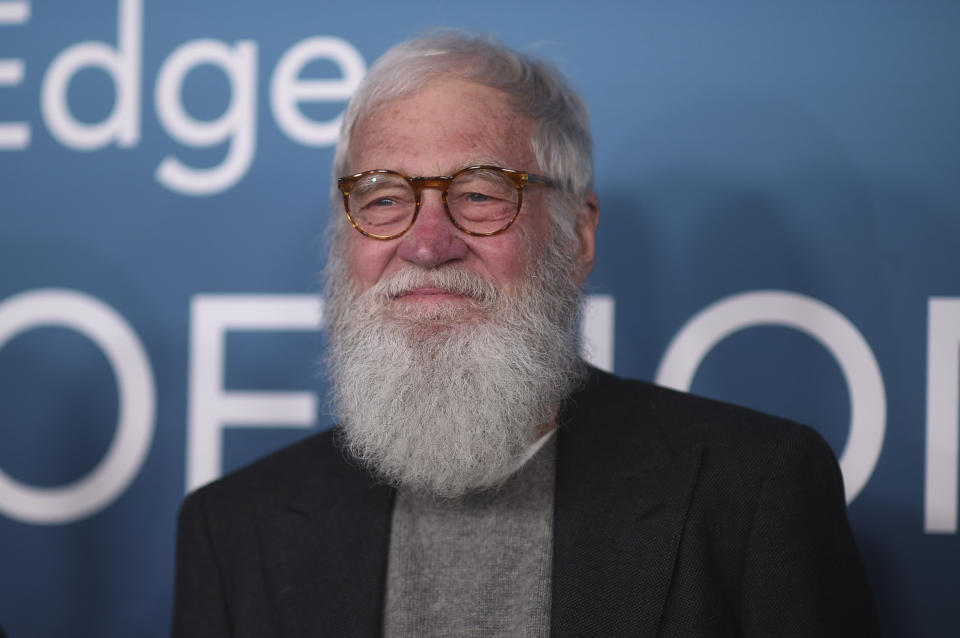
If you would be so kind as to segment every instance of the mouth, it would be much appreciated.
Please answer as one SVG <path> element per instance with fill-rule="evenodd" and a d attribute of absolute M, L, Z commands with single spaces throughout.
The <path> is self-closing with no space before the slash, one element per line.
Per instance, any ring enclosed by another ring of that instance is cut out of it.
<path fill-rule="evenodd" d="M 468 296 L 458 292 L 444 288 L 436 287 L 418 287 L 403 291 L 393 296 L 393 300 L 412 301 L 431 301 L 438 302 L 458 300 L 470 300 Z"/>
<path fill-rule="evenodd" d="M 380 299 L 388 304 L 394 316 L 400 318 L 431 320 L 444 317 L 464 319 L 467 315 L 476 312 L 485 313 L 493 309 L 498 293 L 498 288 L 477 274 L 463 270 L 448 268 L 427 272 L 411 269 L 397 272 L 377 284 L 375 290 Z"/>

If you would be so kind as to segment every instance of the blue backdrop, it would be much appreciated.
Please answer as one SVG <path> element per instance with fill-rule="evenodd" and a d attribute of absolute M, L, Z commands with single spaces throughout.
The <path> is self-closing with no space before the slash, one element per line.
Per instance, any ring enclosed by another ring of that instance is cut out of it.
<path fill-rule="evenodd" d="M 494 34 L 516 48 L 545 55 L 565 70 L 590 104 L 596 140 L 596 184 L 601 204 L 598 256 L 585 326 L 592 360 L 625 376 L 647 378 L 813 424 L 836 449 L 847 483 L 850 514 L 889 636 L 960 636 L 960 540 L 957 535 L 958 398 L 960 381 L 960 6 L 947 2 L 483 2 L 308 2 L 91 0 L 87 2 L 0 1 L 0 623 L 13 638 L 162 636 L 168 632 L 176 510 L 187 489 L 330 424 L 317 362 L 323 347 L 317 286 L 333 141 L 342 105 L 366 67 L 391 44 L 439 23 Z"/>

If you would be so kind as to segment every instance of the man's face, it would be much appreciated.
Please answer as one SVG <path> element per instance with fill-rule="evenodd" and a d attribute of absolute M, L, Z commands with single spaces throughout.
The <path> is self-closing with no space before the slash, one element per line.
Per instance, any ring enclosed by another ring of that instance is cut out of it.
<path fill-rule="evenodd" d="M 579 358 L 576 326 L 582 282 L 592 263 L 597 211 L 595 197 L 590 193 L 582 204 L 574 239 L 555 229 L 549 220 L 545 186 L 527 186 L 520 215 L 506 231 L 490 237 L 467 236 L 447 218 L 438 190 L 423 190 L 420 214 L 412 228 L 403 237 L 386 241 L 373 240 L 349 228 L 344 217 L 328 263 L 325 316 L 330 335 L 329 363 L 333 400 L 350 453 L 388 482 L 448 498 L 499 484 L 515 470 L 526 447 L 554 424 L 558 405 L 579 385 L 584 369 Z M 414 95 L 382 104 L 358 123 L 348 161 L 350 173 L 389 168 L 411 177 L 450 175 L 467 166 L 484 164 L 539 173 L 531 148 L 531 122 L 515 113 L 501 92 L 470 82 L 447 79 L 430 83 Z"/>
<path fill-rule="evenodd" d="M 445 79 L 429 83 L 416 94 L 380 105 L 358 123 L 349 158 L 350 173 L 389 168 L 411 177 L 449 175 L 466 166 L 485 164 L 532 172 L 539 171 L 530 148 L 531 124 L 528 118 L 516 115 L 502 92 L 465 80 Z M 525 188 L 521 215 L 507 231 L 490 237 L 469 236 L 455 228 L 445 213 L 439 190 L 424 189 L 420 211 L 414 226 L 398 240 L 376 241 L 352 230 L 347 237 L 347 266 L 360 292 L 365 291 L 385 277 L 412 266 L 428 270 L 451 265 L 476 273 L 508 295 L 516 293 L 546 243 L 550 230 L 544 187 L 536 185 Z M 394 309 L 424 311 L 457 308 L 465 313 L 478 312 L 466 297 L 427 285 L 410 290 L 390 300 Z"/>

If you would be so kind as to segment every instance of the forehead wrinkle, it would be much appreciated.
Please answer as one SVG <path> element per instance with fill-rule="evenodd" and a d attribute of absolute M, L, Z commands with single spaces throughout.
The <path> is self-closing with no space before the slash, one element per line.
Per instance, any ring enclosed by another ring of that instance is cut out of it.
<path fill-rule="evenodd" d="M 458 80 L 438 80 L 427 85 L 422 91 L 377 105 L 357 123 L 350 155 L 351 172 L 378 169 L 396 170 L 414 177 L 411 173 L 436 175 L 449 174 L 471 165 L 492 164 L 517 170 L 537 170 L 532 144 L 532 124 L 526 116 L 518 114 L 503 93 L 476 83 Z M 460 109 L 455 100 L 422 99 L 425 93 L 467 100 Z M 361 157 L 366 164 L 357 165 Z"/>
<path fill-rule="evenodd" d="M 517 160 L 509 160 L 503 150 L 493 143 L 490 136 L 479 133 L 461 136 L 457 143 L 480 150 L 473 152 L 464 159 L 437 166 L 435 171 L 428 171 L 430 175 L 415 175 L 409 172 L 410 168 L 402 161 L 396 162 L 392 165 L 356 167 L 351 160 L 351 173 L 377 169 L 385 169 L 397 171 L 410 177 L 451 175 L 460 170 L 471 166 L 490 165 L 509 169 L 535 172 L 537 169 L 532 151 L 525 147 L 520 154 L 525 159 L 516 166 Z M 364 149 L 368 154 L 372 151 L 379 155 L 391 157 L 401 157 L 415 138 L 402 136 L 390 136 L 389 138 L 379 137 L 367 144 Z M 445 152 L 446 148 L 440 148 L 437 154 L 438 161 L 441 152 Z"/>

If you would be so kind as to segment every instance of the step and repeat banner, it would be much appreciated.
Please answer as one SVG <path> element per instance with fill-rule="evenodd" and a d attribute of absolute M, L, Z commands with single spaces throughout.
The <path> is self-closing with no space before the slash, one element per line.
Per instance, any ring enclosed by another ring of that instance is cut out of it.
<path fill-rule="evenodd" d="M 493 34 L 513 47 L 549 58 L 565 71 L 590 104 L 596 141 L 596 186 L 601 204 L 598 255 L 582 329 L 589 359 L 605 369 L 745 405 L 810 424 L 824 435 L 842 463 L 851 520 L 890 636 L 960 636 L 960 538 L 958 534 L 958 404 L 960 365 L 960 6 L 939 2 L 483 2 L 479 3 L 282 1 L 0 0 L 0 624 L 12 638 L 164 636 L 169 628 L 176 512 L 185 492 L 272 450 L 332 425 L 319 363 L 325 346 L 317 275 L 323 265 L 332 151 L 345 101 L 376 57 L 392 44 L 438 24 Z"/>

